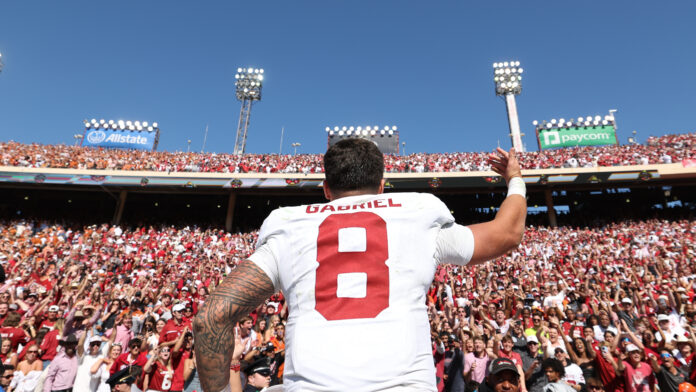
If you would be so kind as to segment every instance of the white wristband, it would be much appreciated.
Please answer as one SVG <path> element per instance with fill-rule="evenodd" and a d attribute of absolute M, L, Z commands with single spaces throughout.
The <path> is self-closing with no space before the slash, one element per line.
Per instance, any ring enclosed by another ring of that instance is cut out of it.
<path fill-rule="evenodd" d="M 507 197 L 514 194 L 519 195 L 526 198 L 526 186 L 524 180 L 520 177 L 513 177 L 508 184 L 508 190 Z"/>

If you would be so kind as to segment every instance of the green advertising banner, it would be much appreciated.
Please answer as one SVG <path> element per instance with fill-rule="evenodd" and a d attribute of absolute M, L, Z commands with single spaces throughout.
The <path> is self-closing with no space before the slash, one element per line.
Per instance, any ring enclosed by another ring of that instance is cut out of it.
<path fill-rule="evenodd" d="M 546 149 L 563 147 L 587 146 L 617 144 L 616 132 L 613 125 L 600 126 L 578 127 L 543 130 L 540 130 L 538 136 L 541 149 Z"/>

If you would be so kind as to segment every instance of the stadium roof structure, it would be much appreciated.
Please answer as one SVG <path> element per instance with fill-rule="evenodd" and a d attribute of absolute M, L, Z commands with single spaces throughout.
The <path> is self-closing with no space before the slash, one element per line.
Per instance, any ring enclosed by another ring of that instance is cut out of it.
<path fill-rule="evenodd" d="M 0 201 L 0 212 L 20 214 L 23 209 L 43 209 L 43 214 L 60 213 L 77 213 L 89 216 L 113 216 L 111 222 L 116 225 L 123 219 L 169 219 L 176 213 L 199 219 L 205 214 L 213 219 L 224 222 L 226 230 L 231 231 L 235 224 L 260 225 L 257 220 L 279 206 L 323 202 L 323 174 L 206 173 L 39 168 L 0 167 L 0 186 L 6 199 Z M 622 196 L 616 194 L 617 188 L 628 189 L 637 192 L 623 200 L 629 204 L 631 196 L 636 203 L 632 208 L 683 199 L 686 203 L 696 204 L 692 197 L 696 183 L 696 167 L 686 164 L 675 163 L 636 166 L 523 170 L 523 177 L 528 189 L 527 196 L 530 207 L 545 206 L 550 225 L 556 226 L 556 204 L 581 206 L 599 198 L 600 207 L 608 205 L 606 200 Z M 385 173 L 385 192 L 398 191 L 414 191 L 434 193 L 441 197 L 454 197 L 453 202 L 467 209 L 485 209 L 491 211 L 502 199 L 506 188 L 503 179 L 491 171 L 474 171 L 470 172 Z M 64 209 L 61 203 L 80 207 Z"/>
<path fill-rule="evenodd" d="M 323 174 L 281 173 L 214 173 L 96 170 L 41 168 L 29 168 L 0 166 L 0 186 L 15 185 L 51 185 L 76 188 L 94 186 L 114 189 L 137 190 L 145 187 L 163 191 L 192 188 L 213 190 L 238 189 L 276 189 L 301 188 L 307 191 L 315 190 L 320 192 L 324 178 Z M 598 186 L 602 184 L 612 186 L 635 183 L 683 182 L 696 183 L 696 167 L 687 167 L 681 163 L 663 164 L 602 167 L 523 170 L 523 178 L 528 187 L 542 189 L 556 185 L 571 186 Z M 505 188 L 503 179 L 491 171 L 470 171 L 464 172 L 385 173 L 386 189 L 402 190 L 447 189 L 475 191 Z"/>

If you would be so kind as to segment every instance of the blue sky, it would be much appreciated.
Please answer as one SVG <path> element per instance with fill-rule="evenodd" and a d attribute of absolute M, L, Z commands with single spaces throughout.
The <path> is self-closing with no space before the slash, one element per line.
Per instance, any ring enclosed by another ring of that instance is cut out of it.
<path fill-rule="evenodd" d="M 254 104 L 246 152 L 278 153 L 281 127 L 285 127 L 283 153 L 291 152 L 290 142 L 301 142 L 298 152 L 322 153 L 326 147 L 325 126 L 397 125 L 408 152 L 480 151 L 510 145 L 504 102 L 493 94 L 492 62 L 519 59 L 524 69 L 523 90 L 517 101 L 526 148 L 536 149 L 532 120 L 607 114 L 609 109 L 618 109 L 616 116 L 621 143 L 635 130 L 641 142 L 649 135 L 693 131 L 696 83 L 693 18 L 696 14 L 695 2 L 601 1 L 327 1 L 113 1 L 26 1 L 5 1 L 0 12 L 0 48 L 5 66 L 0 75 L 0 140 L 49 143 L 72 143 L 85 118 L 158 121 L 161 128 L 160 150 L 185 150 L 188 138 L 193 150 L 201 150 L 205 125 L 210 125 L 206 151 L 232 152 L 240 105 L 234 95 L 234 75 L 238 66 L 263 67 L 266 72 L 262 101 Z"/>

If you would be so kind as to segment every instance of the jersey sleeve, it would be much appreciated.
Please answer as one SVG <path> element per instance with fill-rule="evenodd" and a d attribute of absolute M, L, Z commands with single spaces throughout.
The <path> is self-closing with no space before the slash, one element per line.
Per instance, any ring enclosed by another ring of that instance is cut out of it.
<path fill-rule="evenodd" d="M 424 194 L 430 209 L 435 213 L 434 220 L 440 227 L 436 240 L 435 260 L 440 264 L 446 263 L 460 265 L 465 265 L 472 259 L 474 248 L 474 239 L 472 231 L 467 227 L 456 223 L 448 207 L 439 199 L 435 196 L 430 194 Z"/>
<path fill-rule="evenodd" d="M 471 260 L 474 250 L 474 237 L 470 228 L 455 223 L 451 223 L 443 226 L 438 234 L 436 241 L 436 250 L 435 257 L 438 263 L 449 263 L 464 266 Z"/>
<path fill-rule="evenodd" d="M 281 243 L 282 229 L 280 221 L 277 217 L 277 211 L 273 211 L 264 222 L 260 230 L 255 252 L 247 258 L 264 271 L 273 284 L 274 288 L 278 291 L 280 277 L 278 265 L 281 253 Z"/>

